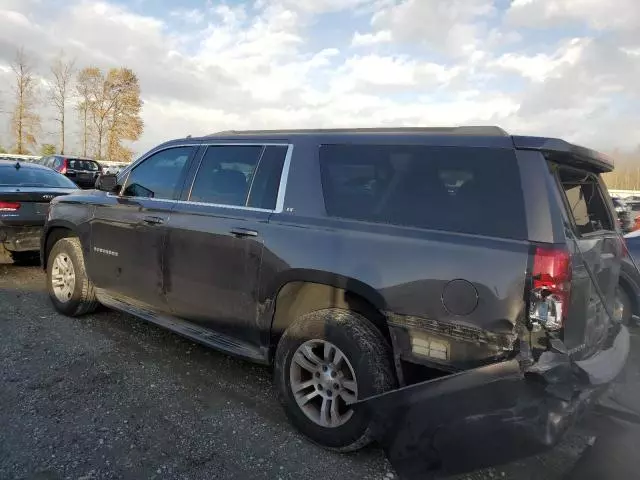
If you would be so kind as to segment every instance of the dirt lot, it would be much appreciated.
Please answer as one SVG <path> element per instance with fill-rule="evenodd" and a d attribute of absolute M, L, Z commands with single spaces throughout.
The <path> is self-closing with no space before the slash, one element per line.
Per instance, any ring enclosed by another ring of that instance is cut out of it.
<path fill-rule="evenodd" d="M 372 447 L 353 455 L 331 454 L 308 443 L 290 428 L 271 388 L 270 371 L 207 349 L 130 316 L 105 310 L 81 319 L 69 319 L 53 312 L 44 290 L 44 276 L 38 267 L 20 267 L 0 263 L 0 479 L 61 479 L 152 478 L 209 479 L 397 479 L 379 447 Z M 502 478 L 554 480 L 570 470 L 594 433 L 590 427 L 580 427 L 553 453 L 462 477 L 468 479 Z M 613 394 L 615 400 L 631 407 L 640 398 L 639 339 L 635 335 L 633 366 L 628 369 Z"/>

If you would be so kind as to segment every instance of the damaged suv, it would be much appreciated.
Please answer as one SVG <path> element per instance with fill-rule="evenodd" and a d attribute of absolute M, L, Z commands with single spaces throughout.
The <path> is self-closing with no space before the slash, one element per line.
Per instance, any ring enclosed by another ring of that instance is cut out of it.
<path fill-rule="evenodd" d="M 436 468 L 463 471 L 532 454 L 554 445 L 577 417 L 623 369 L 630 341 L 614 300 L 624 245 L 616 228 L 615 211 L 599 174 L 612 170 L 612 163 L 596 152 L 555 139 L 513 136 L 496 127 L 224 132 L 206 137 L 179 139 L 158 146 L 117 175 L 101 175 L 95 189 L 54 199 L 50 208 L 41 250 L 51 300 L 58 311 L 74 317 L 94 310 L 99 303 L 132 314 L 227 353 L 274 366 L 275 385 L 290 421 L 313 442 L 334 450 L 352 451 L 377 438 L 402 476 Z"/>

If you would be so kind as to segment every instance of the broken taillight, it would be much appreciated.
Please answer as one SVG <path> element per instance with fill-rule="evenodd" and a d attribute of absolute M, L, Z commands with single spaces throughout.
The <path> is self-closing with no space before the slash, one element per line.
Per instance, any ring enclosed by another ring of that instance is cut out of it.
<path fill-rule="evenodd" d="M 532 323 L 537 324 L 548 330 L 559 330 L 563 325 L 566 318 L 570 295 L 571 277 L 571 259 L 568 251 L 562 248 L 544 247 L 537 246 L 534 252 L 532 278 L 532 287 L 530 295 L 530 303 L 529 316 Z"/>

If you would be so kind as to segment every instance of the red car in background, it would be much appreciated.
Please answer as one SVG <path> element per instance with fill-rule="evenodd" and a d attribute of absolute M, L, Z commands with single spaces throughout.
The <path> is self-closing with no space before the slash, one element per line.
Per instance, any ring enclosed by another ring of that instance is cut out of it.
<path fill-rule="evenodd" d="M 102 167 L 97 161 L 90 159 L 60 155 L 53 155 L 42 158 L 39 163 L 53 169 L 66 176 L 80 187 L 84 189 L 93 189 L 97 178 L 103 171 Z"/>

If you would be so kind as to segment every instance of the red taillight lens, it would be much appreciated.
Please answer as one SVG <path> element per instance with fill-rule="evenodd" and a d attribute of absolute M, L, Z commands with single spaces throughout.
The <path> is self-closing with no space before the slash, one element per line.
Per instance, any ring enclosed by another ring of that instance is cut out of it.
<path fill-rule="evenodd" d="M 534 253 L 532 277 L 532 286 L 530 312 L 530 318 L 549 330 L 558 330 L 562 327 L 566 318 L 570 297 L 571 275 L 571 259 L 569 253 L 562 248 L 536 247 Z"/>
<path fill-rule="evenodd" d="M 10 202 L 0 201 L 0 212 L 11 212 L 16 211 L 20 208 L 21 204 L 18 202 Z"/>
<path fill-rule="evenodd" d="M 68 161 L 65 157 L 65 159 L 63 159 L 63 163 L 58 173 L 65 174 L 67 173 L 68 165 Z"/>

